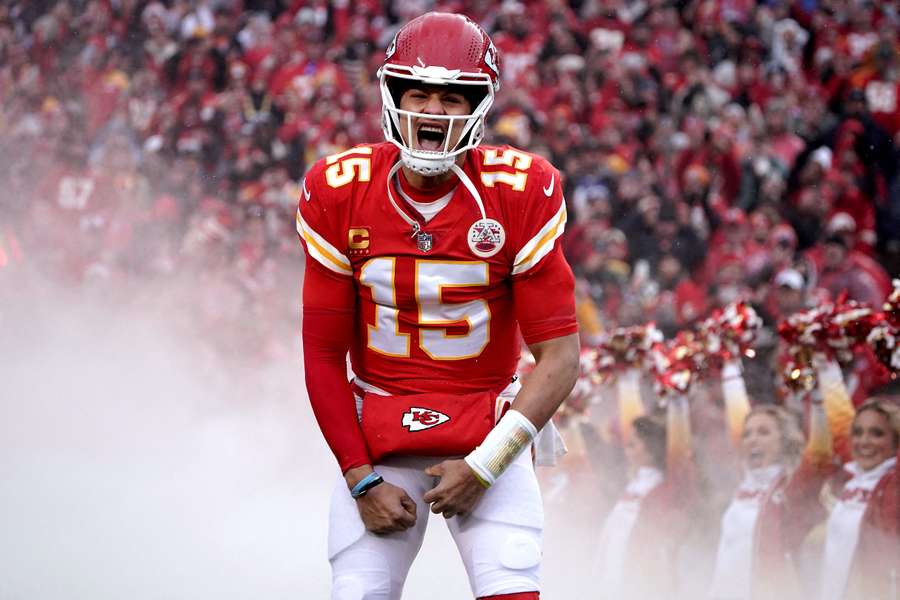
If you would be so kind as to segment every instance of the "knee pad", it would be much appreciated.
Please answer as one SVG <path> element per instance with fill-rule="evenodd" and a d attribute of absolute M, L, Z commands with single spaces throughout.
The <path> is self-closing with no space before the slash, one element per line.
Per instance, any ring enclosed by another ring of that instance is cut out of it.
<path fill-rule="evenodd" d="M 358 577 L 352 576 L 338 576 L 333 579 L 332 584 L 332 600 L 363 600 L 365 592 L 362 581 Z"/>
<path fill-rule="evenodd" d="M 506 525 L 500 527 L 499 535 L 493 536 L 476 544 L 473 550 L 471 575 L 477 591 L 487 598 L 500 598 L 512 600 L 520 600 L 519 594 L 536 594 L 539 584 L 539 571 L 541 559 L 540 535 L 538 531 L 525 528 Z M 530 600 L 538 597 L 525 595 L 520 598 Z"/>
<path fill-rule="evenodd" d="M 393 595 L 394 587 L 388 566 L 383 563 L 383 558 L 374 553 L 365 551 L 353 552 L 345 552 L 340 554 L 332 560 L 332 593 L 331 600 L 393 600 L 399 593 Z"/>
<path fill-rule="evenodd" d="M 499 561 L 501 566 L 508 570 L 525 571 L 533 570 L 540 564 L 541 556 L 541 547 L 532 532 L 516 532 L 507 536 L 499 548 Z"/>
<path fill-rule="evenodd" d="M 389 578 L 385 575 L 384 579 L 374 579 L 371 573 L 358 575 L 354 574 L 335 576 L 332 583 L 332 600 L 393 600 L 391 593 L 391 586 Z"/>

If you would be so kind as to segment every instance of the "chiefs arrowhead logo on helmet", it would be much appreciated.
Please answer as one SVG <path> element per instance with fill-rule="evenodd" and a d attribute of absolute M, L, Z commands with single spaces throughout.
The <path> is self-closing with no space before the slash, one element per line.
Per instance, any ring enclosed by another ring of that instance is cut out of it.
<path fill-rule="evenodd" d="M 489 40 L 489 45 L 485 53 L 484 62 L 495 74 L 498 89 L 499 87 L 500 74 L 499 67 L 499 53 L 492 41 Z"/>
<path fill-rule="evenodd" d="M 385 61 L 389 60 L 392 57 L 396 50 L 397 35 L 395 35 L 385 53 Z"/>

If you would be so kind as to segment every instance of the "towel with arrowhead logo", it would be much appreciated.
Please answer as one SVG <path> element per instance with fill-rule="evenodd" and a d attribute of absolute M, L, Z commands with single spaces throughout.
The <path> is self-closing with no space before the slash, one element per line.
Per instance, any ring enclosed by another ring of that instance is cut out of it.
<path fill-rule="evenodd" d="M 362 413 L 361 426 L 371 459 L 376 462 L 388 455 L 445 456 L 463 456 L 479 445 L 494 426 L 499 390 L 466 394 L 431 393 L 391 396 L 362 392 Z M 355 394 L 360 395 L 361 390 L 355 387 Z"/>
<path fill-rule="evenodd" d="M 403 414 L 402 419 L 402 425 L 411 432 L 416 432 L 438 426 L 450 420 L 449 416 L 440 412 L 428 408 L 420 407 L 410 407 L 409 411 Z"/>

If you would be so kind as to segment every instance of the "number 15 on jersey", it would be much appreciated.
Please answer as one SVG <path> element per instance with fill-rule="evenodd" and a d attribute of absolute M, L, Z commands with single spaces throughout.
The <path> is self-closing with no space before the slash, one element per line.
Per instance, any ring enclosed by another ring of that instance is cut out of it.
<path fill-rule="evenodd" d="M 400 331 L 400 322 L 414 322 L 417 332 L 418 344 L 422 351 L 434 360 L 460 360 L 478 357 L 487 345 L 490 338 L 490 310 L 485 299 L 477 299 L 451 303 L 444 300 L 444 290 L 448 288 L 468 288 L 489 285 L 488 263 L 481 261 L 448 261 L 415 259 L 413 293 L 416 305 L 405 309 L 415 313 L 402 318 L 397 298 L 397 259 L 392 257 L 379 257 L 367 261 L 360 270 L 360 283 L 371 289 L 375 312 L 374 323 L 367 323 L 367 344 L 370 349 L 384 355 L 401 358 L 410 356 L 411 335 Z M 465 326 L 467 331 L 461 334 L 451 334 L 447 328 Z"/>

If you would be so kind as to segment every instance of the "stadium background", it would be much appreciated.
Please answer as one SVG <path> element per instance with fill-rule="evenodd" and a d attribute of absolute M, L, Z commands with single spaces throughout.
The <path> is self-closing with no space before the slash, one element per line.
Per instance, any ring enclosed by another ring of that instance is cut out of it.
<path fill-rule="evenodd" d="M 176 514 L 191 532 L 216 494 L 192 495 L 203 488 L 219 490 L 238 514 L 243 494 L 275 502 L 286 521 L 278 563 L 242 529 L 249 558 L 229 570 L 213 559 L 203 578 L 227 581 L 256 560 L 282 565 L 283 581 L 303 586 L 297 572 L 326 572 L 323 551 L 297 564 L 286 558 L 302 540 L 320 537 L 328 487 L 299 485 L 298 472 L 326 478 L 330 464 L 306 411 L 298 365 L 298 308 L 303 259 L 292 225 L 303 170 L 318 157 L 381 138 L 377 67 L 397 26 L 429 9 L 465 12 L 485 26 L 501 52 L 503 85 L 489 119 L 488 143 L 509 143 L 546 156 L 563 171 L 571 218 L 564 244 L 579 281 L 580 314 L 586 344 L 601 331 L 653 319 L 668 334 L 736 298 L 753 302 L 768 324 L 746 378 L 756 400 L 777 401 L 775 322 L 790 312 L 847 290 L 857 300 L 878 304 L 900 268 L 900 53 L 897 2 L 704 0 L 679 2 L 608 0 L 523 2 L 251 1 L 5 1 L 0 8 L 0 310 L 5 464 L 2 497 L 10 532 L 3 554 L 25 566 L 0 584 L 0 597 L 61 597 L 51 590 L 74 577 L 90 590 L 93 569 L 119 564 L 120 582 L 145 581 L 139 549 L 108 562 L 127 535 L 96 536 L 95 527 L 139 523 L 137 542 L 155 539 L 147 514 Z M 584 469 L 590 443 L 577 434 L 566 468 L 544 475 L 549 503 L 584 498 L 558 530 L 560 547 L 586 561 L 593 532 L 622 481 L 621 469 L 607 465 Z M 721 413 L 714 389 L 697 391 L 698 432 L 714 455 Z M 888 392 L 863 356 L 846 374 L 856 399 Z M 199 548 L 167 563 L 166 543 L 155 549 L 161 571 L 173 586 L 203 554 Z M 176 492 L 161 504 L 137 500 L 153 488 L 151 473 L 171 469 Z M 234 478 L 257 469 L 276 496 L 254 496 Z M 67 540 L 89 539 L 103 550 L 79 572 L 80 545 Z M 233 472 L 221 466 L 217 443 L 234 439 Z M 197 433 L 219 426 L 228 434 L 212 433 L 205 451 L 190 442 Z M 161 517 L 158 531 L 179 538 L 172 520 Z M 606 416 L 599 408 L 590 420 L 602 432 Z M 304 440 L 294 441 L 283 423 L 295 423 Z M 255 455 L 248 440 L 275 444 Z M 722 490 L 729 487 L 730 462 L 722 467 Z M 308 528 L 292 510 L 316 515 Z"/>

